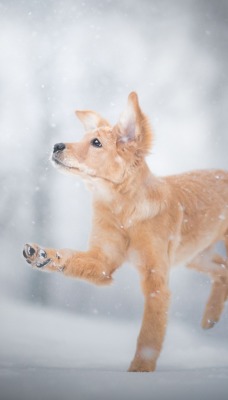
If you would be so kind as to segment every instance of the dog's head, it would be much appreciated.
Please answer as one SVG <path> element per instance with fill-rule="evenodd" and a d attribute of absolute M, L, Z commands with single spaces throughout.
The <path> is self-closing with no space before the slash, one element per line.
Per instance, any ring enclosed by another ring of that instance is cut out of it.
<path fill-rule="evenodd" d="M 80 175 L 85 178 L 98 179 L 115 184 L 123 183 L 125 179 L 137 169 L 146 155 L 148 154 L 152 143 L 152 134 L 147 117 L 143 114 L 139 106 L 137 94 L 133 92 L 129 95 L 127 106 L 121 115 L 118 123 L 111 128 L 110 124 L 97 113 L 92 111 L 76 111 L 76 114 L 83 124 L 86 131 L 84 138 L 80 142 L 74 143 L 59 143 L 54 146 L 52 158 L 54 164 L 69 173 Z"/>

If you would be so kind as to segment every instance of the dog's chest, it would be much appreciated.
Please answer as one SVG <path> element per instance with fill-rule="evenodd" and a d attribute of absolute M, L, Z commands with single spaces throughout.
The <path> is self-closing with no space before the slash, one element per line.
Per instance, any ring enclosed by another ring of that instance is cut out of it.
<path fill-rule="evenodd" d="M 144 198 L 142 199 L 131 199 L 130 202 L 128 198 L 121 201 L 113 202 L 112 207 L 112 212 L 115 216 L 118 221 L 120 226 L 124 229 L 128 229 L 145 220 L 152 218 L 157 214 L 158 210 L 158 205 L 153 202 Z"/>

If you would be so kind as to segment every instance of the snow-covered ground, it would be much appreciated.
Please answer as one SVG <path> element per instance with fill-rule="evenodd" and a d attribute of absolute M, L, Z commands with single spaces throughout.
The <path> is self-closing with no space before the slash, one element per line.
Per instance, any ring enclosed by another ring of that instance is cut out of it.
<path fill-rule="evenodd" d="M 228 398 L 228 347 L 227 342 L 193 329 L 183 324 L 170 323 L 163 351 L 158 364 L 158 370 L 154 373 L 126 373 L 127 368 L 135 349 L 135 344 L 140 322 L 128 322 L 103 319 L 98 316 L 90 317 L 83 317 L 68 313 L 21 304 L 15 304 L 3 301 L 0 306 L 0 319 L 1 323 L 0 338 L 0 400 L 55 400 L 130 399 L 134 400 L 159 399 L 208 399 L 224 400 Z"/>

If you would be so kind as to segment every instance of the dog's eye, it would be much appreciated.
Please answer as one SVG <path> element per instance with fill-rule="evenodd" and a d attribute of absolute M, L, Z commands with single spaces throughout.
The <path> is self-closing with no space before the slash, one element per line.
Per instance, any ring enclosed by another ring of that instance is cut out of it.
<path fill-rule="evenodd" d="M 100 141 L 96 138 L 95 138 L 91 140 L 91 144 L 95 147 L 102 147 L 102 145 Z"/>

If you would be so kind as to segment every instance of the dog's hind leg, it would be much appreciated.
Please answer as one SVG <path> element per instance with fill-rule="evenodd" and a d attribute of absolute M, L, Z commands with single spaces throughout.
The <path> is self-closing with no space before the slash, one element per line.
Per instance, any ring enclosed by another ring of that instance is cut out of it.
<path fill-rule="evenodd" d="M 228 268 L 228 230 L 227 230 L 224 236 L 224 240 L 226 251 L 226 265 Z M 228 284 L 227 286 L 226 299 L 224 300 L 227 300 L 228 298 Z"/>
<path fill-rule="evenodd" d="M 205 273 L 211 277 L 212 287 L 211 285 L 211 290 L 205 309 L 201 324 L 203 329 L 208 329 L 213 327 L 219 320 L 223 310 L 225 301 L 226 301 L 228 293 L 228 266 L 227 257 L 225 258 L 217 254 L 213 254 L 213 246 L 204 251 L 198 255 L 191 262 L 188 266 L 190 268 L 196 269 L 197 271 Z M 227 240 L 226 245 L 227 249 L 228 242 Z"/>
<path fill-rule="evenodd" d="M 216 278 L 212 283 L 211 291 L 205 310 L 202 321 L 202 326 L 204 329 L 208 329 L 213 327 L 219 320 L 223 310 L 226 299 L 228 284 L 228 279 L 224 277 L 219 277 L 221 278 Z"/>

